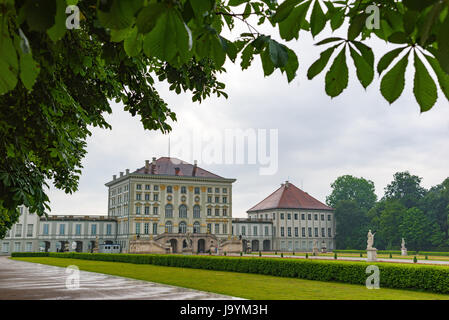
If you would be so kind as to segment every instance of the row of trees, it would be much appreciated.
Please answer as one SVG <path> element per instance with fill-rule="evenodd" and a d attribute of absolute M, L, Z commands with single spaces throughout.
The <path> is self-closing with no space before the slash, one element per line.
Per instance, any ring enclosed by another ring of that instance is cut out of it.
<path fill-rule="evenodd" d="M 438 185 L 427 190 L 421 186 L 421 178 L 406 171 L 394 174 L 394 179 L 385 189 L 384 196 L 378 201 L 375 192 L 374 182 L 349 175 L 338 177 L 331 186 L 333 191 L 326 199 L 327 204 L 335 208 L 335 212 L 337 227 L 336 244 L 338 249 L 366 249 L 366 235 L 369 229 L 376 233 L 375 240 L 375 247 L 379 249 L 399 249 L 402 237 L 406 239 L 407 248 L 411 250 L 446 250 L 449 246 L 448 226 L 449 212 L 449 177 Z"/>

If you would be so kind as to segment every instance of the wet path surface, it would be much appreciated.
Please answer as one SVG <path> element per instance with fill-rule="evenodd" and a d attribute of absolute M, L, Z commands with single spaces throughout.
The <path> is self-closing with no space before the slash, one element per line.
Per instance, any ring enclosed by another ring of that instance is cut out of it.
<path fill-rule="evenodd" d="M 0 259 L 0 300 L 21 299 L 49 299 L 53 300 L 66 299 L 77 299 L 90 300 L 109 299 L 168 300 L 237 299 L 233 297 L 178 287 L 120 277 L 84 271 L 80 271 L 79 289 L 66 289 L 66 279 L 73 273 L 66 273 L 66 268 L 58 267 L 8 259 L 3 255 Z"/>

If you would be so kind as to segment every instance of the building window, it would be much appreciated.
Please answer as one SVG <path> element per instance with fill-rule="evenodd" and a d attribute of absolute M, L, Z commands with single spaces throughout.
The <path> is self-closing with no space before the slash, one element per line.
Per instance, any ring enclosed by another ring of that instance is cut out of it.
<path fill-rule="evenodd" d="M 302 227 L 302 237 L 305 237 L 306 236 L 305 227 Z"/>
<path fill-rule="evenodd" d="M 297 220 L 298 220 L 298 215 L 296 212 L 294 215 L 294 219 Z"/>
<path fill-rule="evenodd" d="M 280 219 L 283 220 L 284 218 L 284 213 L 280 213 Z"/>
<path fill-rule="evenodd" d="M 301 214 L 301 220 L 305 220 L 305 214 Z"/>
<path fill-rule="evenodd" d="M 81 224 L 76 224 L 75 229 L 76 236 L 77 235 L 81 235 Z"/>
<path fill-rule="evenodd" d="M 145 194 L 145 201 L 150 201 L 150 194 Z"/>
<path fill-rule="evenodd" d="M 287 215 L 287 219 L 290 220 L 291 220 L 291 215 L 289 212 Z"/>
<path fill-rule="evenodd" d="M 308 236 L 311 237 L 312 237 L 312 228 L 310 227 L 308 227 Z"/>
<path fill-rule="evenodd" d="M 315 221 L 318 220 L 318 214 L 314 214 L 314 219 Z"/>
<path fill-rule="evenodd" d="M 225 208 L 222 209 L 223 216 L 227 216 L 227 209 Z"/>
<path fill-rule="evenodd" d="M 223 227 L 223 234 L 227 234 L 227 224 L 223 224 L 222 229 Z"/>
<path fill-rule="evenodd" d="M 158 208 L 159 207 L 155 206 L 153 208 L 153 215 L 158 215 Z"/>
<path fill-rule="evenodd" d="M 27 252 L 31 252 L 32 250 L 32 242 L 28 242 L 26 243 L 26 247 L 25 251 Z"/>
<path fill-rule="evenodd" d="M 196 218 L 200 218 L 200 207 L 199 205 L 195 205 L 193 208 L 193 217 Z"/>
<path fill-rule="evenodd" d="M 328 228 L 328 237 L 332 237 L 332 235 L 331 228 Z"/>
<path fill-rule="evenodd" d="M 151 186 L 147 184 L 145 186 L 145 190 L 150 190 L 150 188 Z"/>
<path fill-rule="evenodd" d="M 60 224 L 60 228 L 59 233 L 60 235 L 64 235 L 65 233 L 65 224 Z"/>
<path fill-rule="evenodd" d="M 287 229 L 288 233 L 288 237 L 291 237 L 291 227 L 288 227 Z"/>
<path fill-rule="evenodd" d="M 215 216 L 219 216 L 219 208 L 216 208 L 215 211 Z"/>
<path fill-rule="evenodd" d="M 194 194 L 200 194 L 200 188 L 199 187 L 195 187 L 194 190 Z"/>
<path fill-rule="evenodd" d="M 257 226 L 253 226 L 253 235 L 256 236 L 258 235 L 258 230 Z"/>
<path fill-rule="evenodd" d="M 215 203 L 219 203 L 219 197 L 215 197 Z"/>
<path fill-rule="evenodd" d="M 314 232 L 315 236 L 316 237 L 320 236 L 318 234 L 318 228 L 314 228 Z"/>
<path fill-rule="evenodd" d="M 136 187 L 137 190 L 141 190 L 141 184 L 137 184 Z"/>
<path fill-rule="evenodd" d="M 140 215 L 141 213 L 141 212 L 140 208 L 141 210 L 140 206 L 136 206 L 135 209 L 136 215 Z"/>
<path fill-rule="evenodd" d="M 141 194 L 136 194 L 136 200 L 139 200 L 140 202 L 141 198 Z"/>
<path fill-rule="evenodd" d="M 167 221 L 165 224 L 165 232 L 168 233 L 172 233 L 173 229 L 172 231 L 172 223 L 171 221 Z"/>
<path fill-rule="evenodd" d="M 187 218 L 187 209 L 186 205 L 183 205 L 183 204 L 179 206 L 179 218 Z"/>
<path fill-rule="evenodd" d="M 276 214 L 274 213 L 272 214 L 273 220 L 275 220 Z"/>
<path fill-rule="evenodd" d="M 186 222 L 183 221 L 179 223 L 179 233 L 186 233 L 187 231 L 187 226 Z"/>
<path fill-rule="evenodd" d="M 212 198 L 213 197 L 209 196 L 208 195 L 207 200 L 208 203 L 212 203 Z"/>
<path fill-rule="evenodd" d="M 309 214 L 308 215 L 308 220 L 312 220 L 311 216 L 313 215 Z"/>
<path fill-rule="evenodd" d="M 28 224 L 27 227 L 27 237 L 32 237 L 33 235 L 33 224 Z"/>
<path fill-rule="evenodd" d="M 144 209 L 144 213 L 145 215 L 149 215 L 150 213 L 150 207 L 149 206 L 145 206 Z"/>
<path fill-rule="evenodd" d="M 172 193 L 172 186 L 167 186 L 167 193 Z"/>
<path fill-rule="evenodd" d="M 219 188 L 215 188 L 215 193 L 219 193 Z"/>
<path fill-rule="evenodd" d="M 97 226 L 96 224 L 92 224 L 91 227 L 91 235 L 96 235 L 97 233 Z"/>
<path fill-rule="evenodd" d="M 322 235 L 320 236 L 325 237 L 326 236 L 325 232 L 325 228 L 321 228 L 321 233 Z"/>
<path fill-rule="evenodd" d="M 219 234 L 219 224 L 217 224 L 219 223 L 215 224 L 215 234 Z"/>
<path fill-rule="evenodd" d="M 107 224 L 106 227 L 106 233 L 107 235 L 111 235 L 112 233 L 112 226 L 111 224 Z"/>
<path fill-rule="evenodd" d="M 328 215 L 328 221 L 331 221 L 331 215 Z"/>
<path fill-rule="evenodd" d="M 186 187 L 185 186 L 181 186 L 181 194 L 186 194 Z"/>
<path fill-rule="evenodd" d="M 135 223 L 135 232 L 136 234 L 140 234 L 140 223 Z"/>
<path fill-rule="evenodd" d="M 173 206 L 171 204 L 167 204 L 165 207 L 165 217 L 168 218 L 172 218 L 173 216 Z"/>
<path fill-rule="evenodd" d="M 295 237 L 299 237 L 299 228 L 297 227 L 295 227 Z"/>
<path fill-rule="evenodd" d="M 2 252 L 4 253 L 8 253 L 9 251 L 9 244 L 8 242 L 4 242 L 2 245 Z"/>
<path fill-rule="evenodd" d="M 222 191 L 223 193 L 227 193 L 227 188 L 223 188 Z"/>
<path fill-rule="evenodd" d="M 159 186 L 158 185 L 154 185 L 154 191 L 159 191 Z"/>
<path fill-rule="evenodd" d="M 157 234 L 157 223 L 153 223 L 153 234 Z"/>
<path fill-rule="evenodd" d="M 281 229 L 281 237 L 284 237 L 284 227 L 281 227 L 280 231 Z"/>
<path fill-rule="evenodd" d="M 208 187 L 207 190 L 208 193 L 212 193 L 212 188 L 210 187 Z"/>
<path fill-rule="evenodd" d="M 21 250 L 21 243 L 19 242 L 15 242 L 14 247 L 14 251 L 16 252 L 20 252 Z"/>
<path fill-rule="evenodd" d="M 241 233 L 242 235 L 246 235 L 246 228 L 247 227 L 243 226 L 241 228 Z"/>
<path fill-rule="evenodd" d="M 266 236 L 270 235 L 269 234 L 269 227 L 267 226 L 264 227 L 265 235 Z"/>
<path fill-rule="evenodd" d="M 49 233 L 49 224 L 44 224 L 43 227 L 43 235 L 48 235 Z"/>
<path fill-rule="evenodd" d="M 223 203 L 227 203 L 227 197 L 222 197 L 222 199 Z"/>
<path fill-rule="evenodd" d="M 22 231 L 22 224 L 17 224 L 16 227 L 15 237 L 21 237 Z"/>
<path fill-rule="evenodd" d="M 210 233 L 212 232 L 211 226 L 210 222 L 208 225 L 207 223 L 207 232 Z"/>
<path fill-rule="evenodd" d="M 207 208 L 207 215 L 210 216 L 212 215 L 212 211 L 211 208 Z"/>
<path fill-rule="evenodd" d="M 193 233 L 200 233 L 200 224 L 197 220 L 195 223 L 194 221 L 193 228 Z"/>
<path fill-rule="evenodd" d="M 144 234 L 149 234 L 149 225 L 151 224 L 147 223 L 144 223 Z"/>
<path fill-rule="evenodd" d="M 158 194 L 154 194 L 153 196 L 153 200 L 156 201 L 158 201 Z"/>
<path fill-rule="evenodd" d="M 325 214 L 321 214 L 321 217 L 320 217 L 323 222 L 325 220 L 324 215 Z"/>

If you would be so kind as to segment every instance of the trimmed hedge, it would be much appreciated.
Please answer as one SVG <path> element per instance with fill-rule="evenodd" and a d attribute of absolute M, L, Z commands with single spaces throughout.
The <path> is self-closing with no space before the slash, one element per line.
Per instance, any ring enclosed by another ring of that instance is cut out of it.
<path fill-rule="evenodd" d="M 140 264 L 148 264 L 175 267 L 249 273 L 323 281 L 333 281 L 354 284 L 364 285 L 368 275 L 365 271 L 368 264 L 364 262 L 312 260 L 308 259 L 285 259 L 250 257 L 196 256 L 174 255 L 137 254 L 67 253 L 13 253 L 12 257 L 46 257 L 67 258 Z M 449 294 L 449 267 L 439 266 L 431 266 L 383 263 L 371 263 L 378 266 L 380 271 L 380 286 L 399 289 L 414 289 Z"/>

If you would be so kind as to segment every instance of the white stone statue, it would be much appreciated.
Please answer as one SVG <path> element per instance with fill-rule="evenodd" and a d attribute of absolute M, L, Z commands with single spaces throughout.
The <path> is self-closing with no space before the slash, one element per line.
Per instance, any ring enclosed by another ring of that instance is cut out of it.
<path fill-rule="evenodd" d="M 407 256 L 407 248 L 405 246 L 405 240 L 406 239 L 402 238 L 401 249 L 401 255 L 403 256 Z"/>
<path fill-rule="evenodd" d="M 406 249 L 405 246 L 405 240 L 406 239 L 402 238 L 401 247 L 402 250 Z"/>
<path fill-rule="evenodd" d="M 367 242 L 367 249 L 374 249 L 373 246 L 374 241 L 374 237 L 375 233 L 373 234 L 370 229 L 367 236 L 368 237 Z"/>

